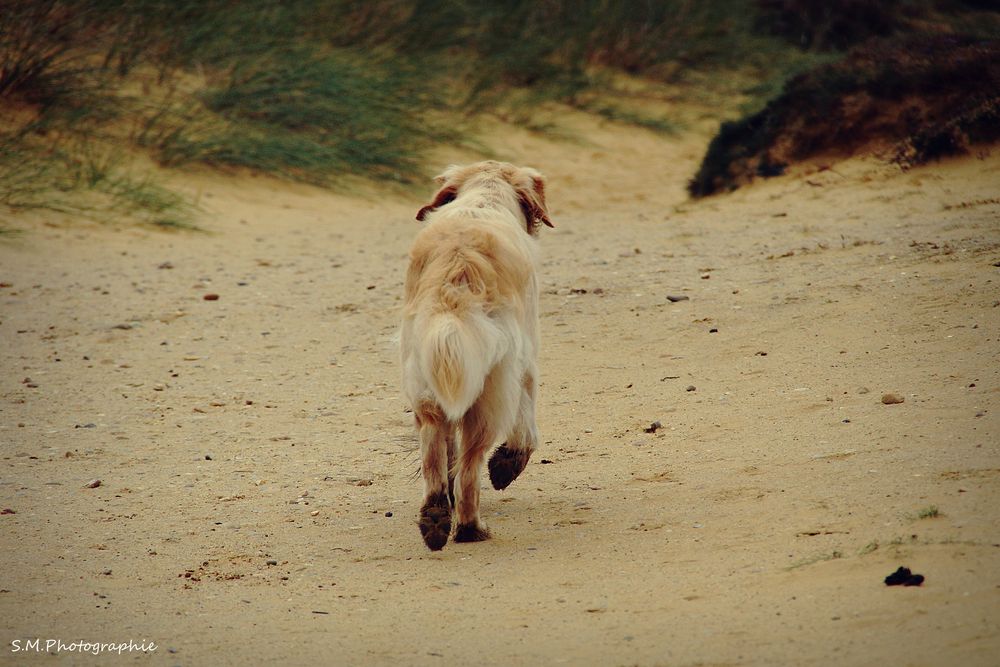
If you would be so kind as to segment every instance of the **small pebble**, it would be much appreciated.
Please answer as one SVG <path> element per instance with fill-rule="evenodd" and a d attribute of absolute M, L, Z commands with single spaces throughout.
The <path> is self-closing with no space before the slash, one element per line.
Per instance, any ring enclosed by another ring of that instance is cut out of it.
<path fill-rule="evenodd" d="M 102 481 L 99 479 L 94 479 L 86 483 L 85 488 L 96 488 L 102 486 Z"/>
<path fill-rule="evenodd" d="M 894 393 L 886 393 L 881 397 L 881 402 L 886 405 L 900 404 L 905 402 L 904 397 Z"/>
<path fill-rule="evenodd" d="M 696 387 L 694 385 L 690 385 L 686 387 L 686 391 L 688 392 L 692 392 L 696 391 Z"/>
<path fill-rule="evenodd" d="M 319 515 L 319 510 L 312 510 L 309 515 L 315 517 Z"/>
<path fill-rule="evenodd" d="M 219 295 L 214 293 L 210 293 L 203 296 L 203 300 L 210 301 L 215 301 L 220 299 Z"/>
<path fill-rule="evenodd" d="M 277 560 L 273 559 L 269 559 L 266 561 L 266 565 L 271 566 L 275 566 L 278 564 Z"/>
<path fill-rule="evenodd" d="M 384 515 L 385 517 L 390 518 L 393 516 L 393 512 L 389 511 L 386 511 Z"/>
<path fill-rule="evenodd" d="M 211 461 L 213 460 L 213 456 L 210 454 L 205 454 L 204 457 L 205 460 Z"/>
<path fill-rule="evenodd" d="M 667 300 L 673 303 L 689 300 L 689 297 L 685 295 L 667 295 Z"/>

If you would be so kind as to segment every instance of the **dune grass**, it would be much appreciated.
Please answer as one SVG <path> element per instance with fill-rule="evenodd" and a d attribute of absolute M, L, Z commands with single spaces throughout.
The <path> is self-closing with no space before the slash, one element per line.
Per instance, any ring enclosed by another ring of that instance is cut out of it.
<path fill-rule="evenodd" d="M 579 94 L 601 84 L 600 68 L 610 68 L 676 82 L 690 70 L 717 67 L 768 68 L 793 56 L 796 50 L 753 32 L 752 16 L 738 0 L 693 3 L 686 0 L 652 0 L 641 3 L 608 3 L 603 0 L 487 1 L 374 0 L 368 1 L 264 0 L 235 7 L 225 0 L 8 0 L 0 20 L 0 106 L 17 105 L 33 110 L 32 122 L 48 131 L 91 135 L 110 123 L 139 117 L 138 128 L 128 139 L 150 150 L 163 164 L 174 166 L 192 162 L 249 168 L 309 182 L 330 183 L 343 174 L 404 182 L 419 174 L 421 150 L 456 134 L 435 112 L 465 114 L 512 110 L 510 100 L 520 106 L 513 118 L 528 121 L 530 109 L 548 101 L 567 102 L 614 120 L 670 132 L 676 125 L 670 118 L 645 116 L 607 102 L 579 102 Z M 122 92 L 142 68 L 158 73 L 150 97 L 161 96 L 184 73 L 198 73 L 203 87 L 171 101 L 169 112 Z"/>
<path fill-rule="evenodd" d="M 650 106 L 626 89 L 608 85 L 608 71 L 686 87 L 692 97 L 704 96 L 718 117 L 759 110 L 796 74 L 837 57 L 822 51 L 842 34 L 862 34 L 865 27 L 811 15 L 810 3 L 731 0 L 647 0 L 625 3 L 590 0 L 270 0 L 236 4 L 224 0 L 5 0 L 0 16 L 0 161 L 0 203 L 12 208 L 42 205 L 48 198 L 54 208 L 94 192 L 148 220 L 182 220 L 183 201 L 142 178 L 129 180 L 111 168 L 87 171 L 87 154 L 103 144 L 120 147 L 122 155 L 140 148 L 168 168 L 197 163 L 218 167 L 248 169 L 327 186 L 358 177 L 405 184 L 425 175 L 424 157 L 435 144 L 464 142 L 464 119 L 494 113 L 529 127 L 544 127 L 534 111 L 554 101 L 610 119 L 663 132 L 676 132 L 684 123 L 672 115 L 668 98 Z M 887 30 L 902 29 L 929 0 L 887 2 Z M 802 32 L 804 24 L 811 36 L 806 51 L 787 37 Z M 996 114 L 989 109 L 974 121 L 985 126 Z M 854 0 L 836 0 L 843 15 Z M 941 1 L 934 6 L 965 5 L 959 0 Z"/>
<path fill-rule="evenodd" d="M 917 518 L 920 519 L 937 518 L 943 515 L 942 514 L 939 509 L 936 505 L 931 505 L 920 509 L 917 514 Z"/>
<path fill-rule="evenodd" d="M 122 150 L 103 143 L 93 144 L 67 141 L 37 143 L 28 138 L 13 140 L 0 140 L 0 204 L 11 211 L 43 209 L 101 222 L 126 219 L 163 228 L 180 229 L 195 229 L 196 209 L 189 201 L 133 168 Z"/>
<path fill-rule="evenodd" d="M 432 94 L 417 87 L 415 75 L 390 64 L 366 63 L 358 54 L 335 49 L 323 52 L 293 50 L 271 54 L 228 71 L 222 80 L 199 92 L 196 99 L 215 119 L 208 125 L 155 123 L 146 131 L 159 159 L 168 166 L 192 162 L 243 167 L 298 180 L 327 184 L 336 176 L 350 175 L 405 182 L 421 169 L 417 157 L 422 148 L 445 137 L 443 127 L 416 113 L 411 107 L 431 109 L 437 106 Z"/>

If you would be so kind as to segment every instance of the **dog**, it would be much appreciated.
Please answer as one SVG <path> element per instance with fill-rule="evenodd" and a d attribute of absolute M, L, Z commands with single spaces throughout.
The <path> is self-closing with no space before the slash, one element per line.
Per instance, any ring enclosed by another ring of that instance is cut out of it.
<path fill-rule="evenodd" d="M 538 231 L 542 225 L 552 226 L 545 203 L 545 178 L 536 170 L 501 162 L 486 161 L 464 166 L 452 165 L 437 178 L 440 188 L 431 202 L 419 210 L 416 219 L 427 222 L 413 242 L 406 279 L 400 342 L 404 394 L 412 408 L 419 436 L 425 492 L 418 525 L 425 544 L 432 550 L 442 550 L 451 535 L 453 508 L 457 515 L 454 542 L 485 541 L 491 536 L 479 513 L 480 472 L 487 449 L 502 441 L 489 460 L 489 474 L 494 489 L 503 490 L 522 472 L 538 444 L 535 405 L 538 383 Z"/>

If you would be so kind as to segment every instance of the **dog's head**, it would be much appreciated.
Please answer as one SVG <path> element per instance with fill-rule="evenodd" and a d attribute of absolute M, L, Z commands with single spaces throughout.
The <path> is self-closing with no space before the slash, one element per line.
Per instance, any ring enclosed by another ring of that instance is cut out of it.
<path fill-rule="evenodd" d="M 535 169 L 494 161 L 486 161 L 464 166 L 452 165 L 436 178 L 440 188 L 431 202 L 420 209 L 415 218 L 422 222 L 429 213 L 451 202 L 466 188 L 485 186 L 494 186 L 498 183 L 506 184 L 512 189 L 526 221 L 526 231 L 532 235 L 537 235 L 540 224 L 555 227 L 548 216 L 545 198 L 545 180 L 543 175 Z"/>

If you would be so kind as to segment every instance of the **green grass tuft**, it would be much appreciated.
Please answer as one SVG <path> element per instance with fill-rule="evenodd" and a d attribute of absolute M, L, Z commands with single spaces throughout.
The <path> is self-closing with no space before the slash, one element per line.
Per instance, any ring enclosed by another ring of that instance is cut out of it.
<path fill-rule="evenodd" d="M 923 508 L 918 512 L 917 517 L 919 519 L 937 518 L 937 517 L 941 516 L 941 513 L 936 505 L 930 505 L 930 506 Z"/>
<path fill-rule="evenodd" d="M 390 65 L 374 66 L 350 52 L 334 51 L 323 53 L 294 51 L 272 55 L 252 63 L 245 63 L 228 74 L 225 81 L 199 93 L 199 100 L 212 116 L 202 125 L 187 123 L 173 125 L 161 115 L 145 131 L 162 162 L 172 166 L 193 162 L 249 168 L 313 183 L 328 184 L 334 177 L 348 175 L 407 182 L 420 171 L 419 151 L 444 136 L 444 130 L 413 110 L 413 106 L 435 107 L 434 95 L 420 89 L 416 74 Z"/>
<path fill-rule="evenodd" d="M 169 219 L 175 227 L 194 228 L 195 208 L 183 197 L 161 186 L 148 177 L 136 178 L 121 152 L 104 144 L 94 145 L 88 142 L 51 140 L 41 142 L 31 137 L 0 134 L 0 205 L 10 210 L 42 209 L 100 220 L 124 217 L 148 224 L 156 224 Z"/>

